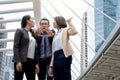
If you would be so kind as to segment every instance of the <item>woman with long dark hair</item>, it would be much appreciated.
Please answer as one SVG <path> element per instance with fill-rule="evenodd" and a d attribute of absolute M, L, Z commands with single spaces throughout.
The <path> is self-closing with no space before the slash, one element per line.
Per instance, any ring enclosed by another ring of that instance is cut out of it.
<path fill-rule="evenodd" d="M 38 73 L 39 71 L 38 62 L 36 54 L 36 41 L 34 37 L 34 33 L 32 29 L 33 28 L 35 24 L 33 20 L 30 15 L 26 15 L 24 16 L 23 17 L 21 23 L 21 29 L 17 29 L 15 33 L 14 40 L 13 52 L 14 54 L 13 58 L 14 66 L 14 80 L 23 80 L 23 77 L 24 73 L 25 73 L 27 80 L 35 80 L 35 73 Z"/>

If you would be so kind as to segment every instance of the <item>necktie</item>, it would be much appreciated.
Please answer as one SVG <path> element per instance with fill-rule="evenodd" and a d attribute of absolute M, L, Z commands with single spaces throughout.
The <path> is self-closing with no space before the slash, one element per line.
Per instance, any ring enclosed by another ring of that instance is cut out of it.
<path fill-rule="evenodd" d="M 44 50 L 45 58 L 47 55 L 47 40 L 45 35 L 44 37 Z"/>

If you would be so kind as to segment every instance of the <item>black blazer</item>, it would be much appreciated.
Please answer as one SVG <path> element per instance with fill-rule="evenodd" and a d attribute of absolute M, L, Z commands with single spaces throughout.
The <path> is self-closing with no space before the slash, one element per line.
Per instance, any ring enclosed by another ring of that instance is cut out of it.
<path fill-rule="evenodd" d="M 40 45 L 43 37 L 41 36 L 36 36 L 35 39 L 36 37 L 37 47 L 37 51 L 36 49 L 37 54 L 36 52 L 37 58 L 39 58 L 41 53 L 40 49 Z M 52 46 L 53 37 L 48 37 L 49 44 Z M 55 31 L 52 29 L 51 31 L 55 34 Z M 51 54 L 52 54 L 52 53 L 51 52 Z"/>
<path fill-rule="evenodd" d="M 25 62 L 27 60 L 27 56 L 29 44 L 29 38 L 28 31 L 23 28 L 21 29 L 17 29 L 14 37 L 14 42 L 13 51 L 14 55 L 13 58 L 13 62 Z M 37 57 L 36 53 L 36 49 L 35 52 L 35 57 L 34 55 L 35 59 L 35 62 L 37 65 L 38 61 L 37 63 L 37 59 L 36 55 Z M 31 29 L 31 31 L 33 35 L 33 31 Z"/>

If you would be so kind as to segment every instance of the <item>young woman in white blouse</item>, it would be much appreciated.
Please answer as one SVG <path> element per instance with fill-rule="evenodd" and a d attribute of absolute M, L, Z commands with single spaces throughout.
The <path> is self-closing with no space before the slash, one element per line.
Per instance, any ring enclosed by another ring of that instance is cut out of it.
<path fill-rule="evenodd" d="M 54 73 L 54 80 L 71 80 L 71 68 L 72 58 L 72 54 L 74 53 L 72 48 L 69 42 L 69 38 L 72 34 L 73 35 L 77 34 L 77 32 L 74 26 L 71 21 L 72 18 L 71 18 L 66 21 L 64 17 L 60 16 L 56 16 L 54 19 L 53 26 L 54 24 L 54 29 L 55 27 L 58 31 L 55 35 L 53 39 L 52 48 L 52 57 L 51 62 L 48 73 L 49 76 L 53 76 Z M 68 22 L 68 26 L 67 24 Z"/>

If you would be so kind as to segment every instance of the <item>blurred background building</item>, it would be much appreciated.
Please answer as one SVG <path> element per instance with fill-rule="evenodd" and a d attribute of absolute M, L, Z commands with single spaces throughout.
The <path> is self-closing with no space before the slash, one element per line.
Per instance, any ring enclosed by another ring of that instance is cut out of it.
<path fill-rule="evenodd" d="M 5 52 L 0 51 L 0 80 L 3 80 L 3 75 L 4 77 L 3 73 L 4 74 L 5 60 Z M 0 39 L 6 39 L 7 37 L 7 33 L 0 32 Z M 0 42 L 0 48 L 6 48 L 7 43 L 5 42 Z M 0 29 L 6 29 L 6 23 L 2 22 L 4 23 L 0 23 Z M 0 20 L 3 20 L 5 18 L 0 17 Z"/>
<path fill-rule="evenodd" d="M 14 65 L 12 61 L 13 57 L 13 52 L 12 51 L 8 51 L 5 56 L 5 60 L 4 73 L 4 80 L 14 80 Z"/>
<path fill-rule="evenodd" d="M 117 24 L 110 19 L 96 10 L 95 11 L 95 31 L 100 35 L 99 37 L 96 33 L 95 36 L 95 41 L 96 51 L 98 51 L 98 50 L 103 43 L 106 38 L 107 40 L 107 36 L 108 37 L 110 33 L 113 29 L 115 26 Z M 113 19 L 118 21 L 120 18 L 120 13 L 119 15 L 120 11 L 120 3 L 119 5 L 120 1 L 118 0 L 100 0 L 102 1 L 98 0 L 94 0 L 95 4 L 94 2 L 96 8 L 97 8 L 107 15 Z M 100 36 L 104 38 L 104 40 L 100 38 Z"/>

